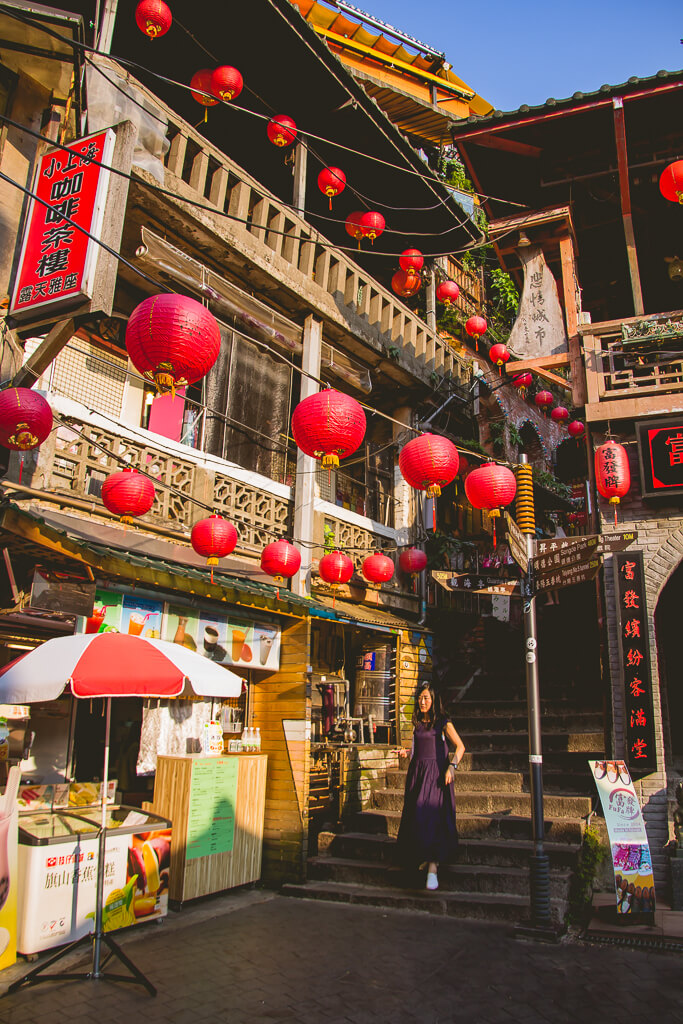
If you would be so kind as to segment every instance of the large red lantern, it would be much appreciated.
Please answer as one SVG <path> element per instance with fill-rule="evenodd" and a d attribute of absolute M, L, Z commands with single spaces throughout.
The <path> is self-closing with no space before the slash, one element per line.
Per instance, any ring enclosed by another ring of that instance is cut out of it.
<path fill-rule="evenodd" d="M 211 568 L 211 581 L 213 584 L 213 567 L 218 564 L 220 558 L 225 557 L 233 551 L 238 539 L 238 533 L 233 524 L 218 514 L 212 515 L 195 523 L 191 532 L 191 544 L 196 553 L 207 558 L 207 563 Z"/>
<path fill-rule="evenodd" d="M 279 585 L 296 574 L 301 566 L 301 554 L 293 544 L 283 538 L 268 544 L 261 554 L 261 567 L 264 572 L 274 577 L 277 588 L 276 593 L 279 600 Z"/>
<path fill-rule="evenodd" d="M 292 118 L 286 115 L 277 115 L 269 120 L 266 130 L 269 140 L 275 145 L 279 147 L 285 147 L 291 145 L 295 140 L 297 136 L 297 128 L 296 124 Z"/>
<path fill-rule="evenodd" d="M 346 232 L 353 238 L 358 241 L 358 247 L 360 250 L 360 242 L 365 236 L 365 231 L 362 225 L 362 211 L 354 211 L 347 216 L 345 223 Z"/>
<path fill-rule="evenodd" d="M 394 273 L 391 283 L 392 288 L 396 294 L 403 298 L 409 298 L 415 295 L 420 290 L 422 283 L 422 279 L 420 275 L 416 273 L 409 275 L 405 270 L 399 270 Z"/>
<path fill-rule="evenodd" d="M 427 562 L 427 557 L 424 551 L 418 548 L 408 548 L 401 552 L 399 559 L 399 564 L 402 571 L 410 575 L 415 575 L 420 573 L 426 568 Z"/>
<path fill-rule="evenodd" d="M 583 422 L 578 420 L 574 420 L 568 423 L 568 431 L 569 435 L 578 441 L 585 433 L 585 426 Z"/>
<path fill-rule="evenodd" d="M 660 177 L 659 183 L 659 187 L 662 194 L 667 200 L 681 204 L 683 204 L 683 160 L 677 160 L 665 168 Z"/>
<path fill-rule="evenodd" d="M 490 461 L 469 473 L 465 481 L 465 491 L 470 504 L 475 508 L 488 511 L 489 515 L 493 517 L 500 515 L 500 508 L 509 505 L 514 499 L 516 492 L 516 478 L 510 469 Z"/>
<path fill-rule="evenodd" d="M 382 214 L 376 211 L 367 211 L 362 214 L 360 222 L 364 232 L 364 236 L 370 239 L 372 245 L 374 240 L 382 234 L 385 229 L 386 223 L 385 219 Z"/>
<path fill-rule="evenodd" d="M 151 479 L 132 468 L 127 468 L 110 474 L 102 484 L 102 499 L 105 506 L 112 513 L 119 516 L 124 524 L 129 524 L 133 522 L 133 518 L 146 514 L 152 507 L 155 497 L 155 488 Z"/>
<path fill-rule="evenodd" d="M 552 393 L 546 390 L 541 390 L 534 396 L 534 401 L 537 407 L 542 410 L 544 415 L 546 415 L 546 409 L 551 406 L 554 400 Z"/>
<path fill-rule="evenodd" d="M 442 302 L 447 306 L 456 301 L 459 295 L 460 289 L 455 281 L 449 279 L 440 282 L 436 289 L 436 297 L 438 301 Z"/>
<path fill-rule="evenodd" d="M 215 98 L 212 86 L 212 77 L 213 73 L 211 69 L 201 69 L 193 75 L 190 82 L 191 94 L 195 101 L 206 108 L 214 106 L 218 104 L 219 100 Z M 207 119 L 207 111 L 205 108 L 204 117 L 205 122 Z"/>
<path fill-rule="evenodd" d="M 614 506 L 615 526 L 617 523 L 617 506 L 622 498 L 627 494 L 630 487 L 630 470 L 627 452 L 623 446 L 611 440 L 595 449 L 595 460 L 596 486 L 601 496 L 607 499 Z"/>
<path fill-rule="evenodd" d="M 523 398 L 525 397 L 527 391 L 531 385 L 533 379 L 531 373 L 525 372 L 514 377 L 512 383 L 519 391 Z"/>
<path fill-rule="evenodd" d="M 217 67 L 211 74 L 211 92 L 224 102 L 228 102 L 236 98 L 241 92 L 243 88 L 243 78 L 240 72 L 234 67 L 225 65 Z"/>
<path fill-rule="evenodd" d="M 172 23 L 172 13 L 167 4 L 161 0 L 142 0 L 136 7 L 135 16 L 137 27 L 152 40 L 167 33 Z"/>
<path fill-rule="evenodd" d="M 365 558 L 362 564 L 362 571 L 363 575 L 368 582 L 379 584 L 390 581 L 393 576 L 395 567 L 392 559 L 378 552 L 377 552 Z"/>
<path fill-rule="evenodd" d="M 412 276 L 418 273 L 422 268 L 424 264 L 424 256 L 416 249 L 406 249 L 399 258 L 399 266 L 408 276 Z"/>
<path fill-rule="evenodd" d="M 320 559 L 319 566 L 320 577 L 331 586 L 333 597 L 333 608 L 336 600 L 336 592 L 339 586 L 349 582 L 354 572 L 354 564 L 351 558 L 338 549 L 327 554 Z"/>
<path fill-rule="evenodd" d="M 472 316 L 466 321 L 465 328 L 467 334 L 475 339 L 475 347 L 478 352 L 478 340 L 486 331 L 488 326 L 485 318 L 478 316 Z"/>
<path fill-rule="evenodd" d="M 125 341 L 129 356 L 138 372 L 156 383 L 159 392 L 175 391 L 176 387 L 193 383 L 205 376 L 217 359 L 221 343 L 220 330 L 214 317 L 202 304 L 186 296 L 174 294 L 158 294 L 147 299 L 138 305 L 130 316 L 126 330 Z"/>
<path fill-rule="evenodd" d="M 302 400 L 295 409 L 292 418 L 292 431 L 296 444 L 305 454 L 322 460 L 322 465 L 329 468 L 338 466 L 340 459 L 347 457 L 357 450 L 365 436 L 366 418 L 362 407 L 354 398 L 333 389 L 325 389 Z"/>
<path fill-rule="evenodd" d="M 552 420 L 560 425 L 566 423 L 569 419 L 569 411 L 564 407 L 558 405 L 552 409 L 550 414 Z"/>
<path fill-rule="evenodd" d="M 44 397 L 37 392 L 27 388 L 8 388 L 0 393 L 0 444 L 9 449 L 23 451 L 37 447 L 44 442 L 51 432 L 53 424 L 52 410 Z"/>
<path fill-rule="evenodd" d="M 321 192 L 329 198 L 329 208 L 332 209 L 332 198 L 340 194 L 344 189 L 346 185 L 346 175 L 340 168 L 334 167 L 326 167 L 318 174 L 318 186 Z"/>
<path fill-rule="evenodd" d="M 455 445 L 443 436 L 426 433 L 410 440 L 399 452 L 399 470 L 408 484 L 418 490 L 426 490 L 428 497 L 438 497 L 441 492 L 441 487 L 445 486 L 455 478 L 459 467 L 459 457 Z"/>
<path fill-rule="evenodd" d="M 493 345 L 489 351 L 490 358 L 499 368 L 499 375 L 501 372 L 501 368 L 510 358 L 510 352 L 504 344 L 498 343 Z"/>

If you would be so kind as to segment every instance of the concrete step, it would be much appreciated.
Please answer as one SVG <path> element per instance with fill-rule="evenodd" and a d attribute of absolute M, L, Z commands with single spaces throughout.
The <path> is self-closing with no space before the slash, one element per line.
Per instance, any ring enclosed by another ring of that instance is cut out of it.
<path fill-rule="evenodd" d="M 528 772 L 528 742 L 525 750 L 509 751 L 499 751 L 495 749 L 471 751 L 467 750 L 460 765 L 460 769 L 482 771 L 515 771 Z M 568 774 L 590 774 L 587 762 L 594 757 L 593 752 L 577 751 L 550 751 L 543 749 L 543 770 L 566 772 Z M 596 755 L 604 758 L 604 751 L 600 750 Z M 404 766 L 407 768 L 407 759 Z M 404 767 L 403 762 L 399 768 Z"/>
<path fill-rule="evenodd" d="M 468 750 L 472 753 L 481 751 L 506 752 L 523 752 L 528 749 L 528 736 L 526 732 L 481 732 L 462 729 L 462 737 Z M 598 753 L 604 749 L 604 732 L 558 732 L 544 731 L 542 741 L 544 754 L 552 752 L 575 752 Z"/>
<path fill-rule="evenodd" d="M 529 919 L 529 898 L 520 895 L 500 894 L 495 895 L 449 892 L 441 889 L 431 892 L 421 889 L 409 890 L 398 888 L 366 886 L 340 882 L 316 881 L 300 885 L 288 884 L 283 886 L 281 892 L 288 896 L 408 910 L 418 910 L 438 916 L 452 916 L 464 918 L 505 922 L 518 922 Z M 563 900 L 551 900 L 551 912 L 555 920 L 561 920 L 564 914 L 565 904 Z"/>
<path fill-rule="evenodd" d="M 521 772 L 476 772 L 463 770 L 462 765 L 455 773 L 455 786 L 456 792 L 467 789 L 473 791 L 522 792 L 523 786 L 523 777 Z M 403 771 L 388 771 L 386 775 L 387 788 L 403 791 L 407 772 Z"/>
<path fill-rule="evenodd" d="M 528 897 L 530 893 L 529 871 L 528 867 L 470 864 L 445 864 L 439 867 L 439 888 L 445 892 L 517 895 Z M 329 881 L 374 886 L 385 886 L 401 888 L 417 882 L 397 865 L 367 860 L 323 856 L 308 859 L 307 881 Z M 567 900 L 571 872 L 552 870 L 550 874 L 550 894 L 552 898 Z M 427 874 L 423 870 L 422 886 Z"/>
<path fill-rule="evenodd" d="M 461 717 L 457 708 L 453 716 L 457 729 L 465 736 L 472 730 L 481 732 L 488 731 L 499 733 L 514 731 L 526 731 L 528 727 L 528 717 L 526 711 L 507 715 L 486 713 L 472 715 Z M 567 712 L 563 714 L 541 715 L 542 732 L 577 731 L 603 731 L 603 717 L 601 713 L 580 714 Z"/>
<path fill-rule="evenodd" d="M 467 813 L 461 811 L 457 812 L 457 826 L 460 839 L 473 838 L 527 840 L 531 839 L 531 822 L 529 817 L 508 813 L 491 813 L 487 814 Z M 400 810 L 375 809 L 352 816 L 349 825 L 355 831 L 392 836 L 397 835 L 401 817 Z M 549 842 L 580 844 L 582 840 L 582 828 L 580 820 L 568 818 L 546 818 L 544 837 Z M 544 808 L 547 815 L 547 807 L 544 803 Z"/>
<path fill-rule="evenodd" d="M 498 814 L 505 813 L 531 815 L 531 797 L 529 793 L 507 791 L 499 792 L 461 789 L 456 794 L 456 813 L 461 814 Z M 588 814 L 592 806 L 592 799 L 587 796 L 569 796 L 547 793 L 544 797 L 544 811 L 550 818 L 579 818 Z M 404 789 L 375 789 L 372 795 L 372 807 L 382 810 L 402 811 L 404 799 Z"/>
<path fill-rule="evenodd" d="M 527 707 L 526 699 L 502 699 L 463 700 L 456 703 L 452 708 L 454 716 L 458 718 L 470 718 L 482 715 L 488 715 L 500 717 L 509 717 L 516 714 L 522 714 L 526 715 Z M 568 700 L 542 700 L 540 704 L 542 717 L 554 715 L 595 715 L 602 716 L 602 709 L 597 706 L 588 706 L 584 701 Z"/>
<path fill-rule="evenodd" d="M 318 837 L 318 857 L 330 856 L 345 859 L 354 859 L 389 864 L 396 864 L 396 852 L 395 839 L 391 836 L 359 832 L 341 833 L 321 832 Z M 496 839 L 491 840 L 466 838 L 461 837 L 458 846 L 454 861 L 459 864 L 528 868 L 529 859 L 533 851 L 533 844 L 530 840 Z M 548 843 L 547 852 L 551 869 L 570 871 L 575 865 L 580 848 L 578 844 L 562 843 Z"/>

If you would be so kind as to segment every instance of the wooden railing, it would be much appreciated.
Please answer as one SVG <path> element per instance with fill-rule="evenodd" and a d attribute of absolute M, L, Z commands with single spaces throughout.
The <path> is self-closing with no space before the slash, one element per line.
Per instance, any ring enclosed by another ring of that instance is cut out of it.
<path fill-rule="evenodd" d="M 165 186 L 182 202 L 183 198 L 198 200 L 228 217 L 211 224 L 231 246 L 241 248 L 246 260 L 260 260 L 267 272 L 291 290 L 306 286 L 306 299 L 323 318 L 329 318 L 373 347 L 397 348 L 407 368 L 427 379 L 432 372 L 449 375 L 462 384 L 469 378 L 472 366 L 430 330 L 425 322 L 342 251 L 335 248 L 299 214 L 280 200 L 122 68 L 110 61 L 119 75 L 129 80 L 168 120 L 169 148 L 165 158 Z"/>

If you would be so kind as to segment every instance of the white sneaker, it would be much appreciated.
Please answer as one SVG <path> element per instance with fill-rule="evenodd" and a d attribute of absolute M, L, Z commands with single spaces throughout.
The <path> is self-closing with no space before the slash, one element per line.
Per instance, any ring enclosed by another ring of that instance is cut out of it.
<path fill-rule="evenodd" d="M 433 872 L 429 872 L 427 875 L 426 885 L 426 889 L 431 890 L 438 890 L 439 884 L 437 874 Z"/>

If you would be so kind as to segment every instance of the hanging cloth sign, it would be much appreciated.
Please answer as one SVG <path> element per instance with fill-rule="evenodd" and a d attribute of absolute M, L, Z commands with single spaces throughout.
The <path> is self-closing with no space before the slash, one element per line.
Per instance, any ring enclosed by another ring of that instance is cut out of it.
<path fill-rule="evenodd" d="M 541 249 L 537 246 L 528 246 L 518 250 L 524 269 L 524 283 L 518 315 L 507 343 L 510 353 L 517 359 L 532 358 L 563 353 L 568 350 L 568 346 L 561 307 L 559 301 L 556 282 L 546 263 Z"/>
<path fill-rule="evenodd" d="M 600 797 L 610 840 L 616 891 L 617 910 L 618 914 L 653 914 L 655 907 L 655 892 L 651 856 L 640 805 L 625 761 L 596 760 L 589 763 Z"/>

